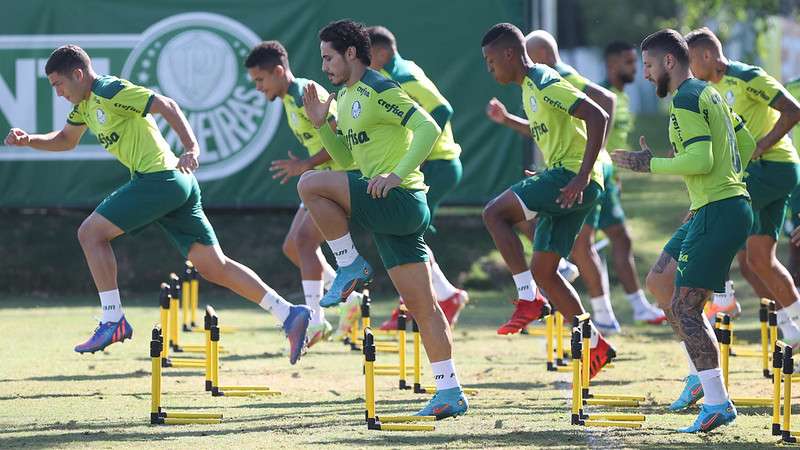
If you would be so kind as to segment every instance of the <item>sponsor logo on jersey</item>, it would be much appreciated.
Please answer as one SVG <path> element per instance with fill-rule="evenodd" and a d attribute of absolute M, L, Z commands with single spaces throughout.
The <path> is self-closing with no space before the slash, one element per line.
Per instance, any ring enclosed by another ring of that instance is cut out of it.
<path fill-rule="evenodd" d="M 395 115 L 399 117 L 403 117 L 404 113 L 397 105 L 388 103 L 382 99 L 378 99 L 378 105 L 382 106 L 386 111 Z"/>

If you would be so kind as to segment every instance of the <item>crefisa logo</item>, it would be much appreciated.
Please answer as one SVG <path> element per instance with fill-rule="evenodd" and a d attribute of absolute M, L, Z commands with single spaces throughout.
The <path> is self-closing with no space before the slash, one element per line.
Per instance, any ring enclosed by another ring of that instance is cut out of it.
<path fill-rule="evenodd" d="M 255 33 L 240 23 L 222 15 L 202 12 L 193 12 L 171 16 L 156 23 L 144 31 L 139 42 L 130 53 L 122 69 L 121 77 L 172 98 L 181 106 L 197 138 L 201 151 L 201 165 L 195 176 L 202 182 L 226 177 L 246 167 L 260 155 L 272 138 L 279 124 L 282 105 L 279 101 L 268 102 L 253 86 L 242 64 L 250 49 L 261 41 Z M 156 122 L 171 147 L 179 153 L 183 150 L 180 139 L 161 116 L 155 116 Z"/>

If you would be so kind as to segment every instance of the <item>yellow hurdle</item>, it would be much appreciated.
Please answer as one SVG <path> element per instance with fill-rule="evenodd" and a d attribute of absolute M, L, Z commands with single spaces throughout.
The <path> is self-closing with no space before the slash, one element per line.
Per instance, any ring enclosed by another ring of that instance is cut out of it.
<path fill-rule="evenodd" d="M 174 318 L 173 313 L 177 304 L 173 299 L 172 294 L 173 290 L 170 285 L 166 283 L 162 283 L 160 287 L 159 306 L 160 304 L 160 329 L 164 336 L 170 336 L 174 324 L 177 329 L 177 322 Z M 197 369 L 202 369 L 205 365 L 205 359 L 179 358 L 169 358 L 170 346 L 166 344 L 162 346 L 161 363 L 163 367 Z"/>
<path fill-rule="evenodd" d="M 729 383 L 731 346 L 733 335 L 733 323 L 730 316 L 721 312 L 715 321 L 715 325 L 720 354 L 721 369 L 726 390 L 730 393 Z M 737 406 L 755 406 L 760 407 L 773 405 L 773 397 L 736 397 L 731 394 L 731 401 Z M 765 367 L 761 372 L 769 373 L 769 367 Z M 762 321 L 762 327 L 766 326 L 766 321 Z M 763 302 L 761 308 L 766 308 Z M 766 362 L 770 359 L 767 355 Z M 762 358 L 762 365 L 764 362 L 764 358 Z M 763 337 L 763 327 L 762 329 L 762 339 Z"/>
<path fill-rule="evenodd" d="M 413 388 L 413 392 L 419 394 L 435 394 L 437 390 L 434 385 L 421 385 L 421 335 L 416 321 L 412 319 L 413 346 L 413 354 L 414 358 L 413 365 L 413 374 L 414 379 Z M 476 395 L 479 393 L 478 389 L 463 387 L 462 385 L 462 391 L 468 395 Z"/>
<path fill-rule="evenodd" d="M 160 327 L 156 326 L 152 331 L 150 346 L 151 370 L 151 398 L 150 423 L 155 425 L 159 424 L 164 425 L 191 424 L 216 424 L 221 422 L 223 415 L 214 413 L 170 412 L 165 411 L 161 406 L 162 388 L 162 357 L 164 345 Z"/>
<path fill-rule="evenodd" d="M 580 426 L 601 427 L 641 428 L 646 419 L 645 415 L 637 414 L 588 413 L 583 410 L 584 405 L 626 406 L 637 407 L 646 398 L 642 396 L 591 393 L 589 389 L 590 361 L 590 337 L 591 331 L 590 316 L 587 312 L 573 318 L 573 328 L 571 342 L 571 362 L 572 384 L 571 409 L 571 424 Z"/>

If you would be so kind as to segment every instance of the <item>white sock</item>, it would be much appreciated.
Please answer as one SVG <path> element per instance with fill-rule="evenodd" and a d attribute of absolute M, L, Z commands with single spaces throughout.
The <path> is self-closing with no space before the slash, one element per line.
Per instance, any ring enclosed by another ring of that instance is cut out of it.
<path fill-rule="evenodd" d="M 776 312 L 777 318 L 777 324 L 781 331 L 784 340 L 791 344 L 800 342 L 800 330 L 790 314 L 791 312 L 790 308 L 799 302 L 796 302 L 789 307 L 783 308 Z"/>
<path fill-rule="evenodd" d="M 778 311 L 785 311 L 792 320 L 797 321 L 798 318 L 800 318 L 800 301 L 796 301 L 789 306 L 782 308 Z"/>
<path fill-rule="evenodd" d="M 680 344 L 687 359 L 689 372 L 690 375 L 698 375 L 698 372 L 689 354 L 684 341 L 681 341 Z"/>
<path fill-rule="evenodd" d="M 263 309 L 272 313 L 273 316 L 278 320 L 281 325 L 285 322 L 289 315 L 292 304 L 291 304 L 284 299 L 275 291 L 271 288 L 267 286 L 267 291 L 259 305 Z"/>
<path fill-rule="evenodd" d="M 639 290 L 635 292 L 630 294 L 626 294 L 626 297 L 634 311 L 637 311 L 643 309 L 647 309 L 650 305 L 648 300 L 643 290 L 639 288 Z"/>
<path fill-rule="evenodd" d="M 347 233 L 340 238 L 328 241 L 327 242 L 336 259 L 337 265 L 340 267 L 350 266 L 358 256 L 358 254 L 351 237 L 350 233 Z"/>
<path fill-rule="evenodd" d="M 118 288 L 110 291 L 99 292 L 100 302 L 101 300 L 102 313 L 101 322 L 119 322 L 123 315 L 120 296 Z"/>
<path fill-rule="evenodd" d="M 558 269 L 559 271 L 564 270 L 568 268 L 568 263 L 565 258 L 561 258 L 559 261 Z"/>
<path fill-rule="evenodd" d="M 590 300 L 593 312 L 592 314 L 595 319 L 601 323 L 610 324 L 616 321 L 616 320 L 608 293 L 601 296 L 592 298 Z"/>
<path fill-rule="evenodd" d="M 437 391 L 440 392 L 445 389 L 460 388 L 460 384 L 455 371 L 453 359 L 449 359 L 443 361 L 431 362 L 431 366 Z"/>
<path fill-rule="evenodd" d="M 731 280 L 727 280 L 725 284 L 725 293 L 731 295 L 729 296 L 734 296 L 735 293 L 733 281 Z"/>
<path fill-rule="evenodd" d="M 710 370 L 699 371 L 698 374 L 703 388 L 704 398 L 704 403 L 710 406 L 723 404 L 728 401 L 728 394 L 723 382 L 722 373 L 720 368 L 708 369 Z"/>
<path fill-rule="evenodd" d="M 323 286 L 325 290 L 329 290 L 335 277 L 336 272 L 331 265 L 326 262 L 322 266 L 323 270 L 322 275 Z"/>
<path fill-rule="evenodd" d="M 536 289 L 536 285 L 530 271 L 526 269 L 526 271 L 513 275 L 513 278 L 517 288 L 518 293 L 518 297 L 520 300 L 531 301 L 535 301 Z"/>
<path fill-rule="evenodd" d="M 713 292 L 713 303 L 721 307 L 727 307 L 734 303 L 734 299 L 733 295 L 727 293 L 721 293 Z"/>
<path fill-rule="evenodd" d="M 446 277 L 439 266 L 435 261 L 431 261 L 431 265 L 432 283 L 437 300 L 442 301 L 447 300 L 458 292 L 458 288 L 452 285 Z"/>
<path fill-rule="evenodd" d="M 324 320 L 324 311 L 320 306 L 320 301 L 323 294 L 323 281 L 319 280 L 303 280 L 302 283 L 306 305 L 312 309 L 313 313 L 310 324 L 315 325 L 321 324 Z"/>

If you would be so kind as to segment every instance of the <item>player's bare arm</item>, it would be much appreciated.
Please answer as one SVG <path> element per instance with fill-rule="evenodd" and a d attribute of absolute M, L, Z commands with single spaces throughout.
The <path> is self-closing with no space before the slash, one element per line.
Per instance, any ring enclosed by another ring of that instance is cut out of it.
<path fill-rule="evenodd" d="M 195 136 L 188 122 L 179 105 L 171 98 L 157 94 L 155 94 L 150 109 L 151 114 L 158 114 L 162 115 L 179 137 L 184 148 L 184 152 L 181 155 L 177 167 L 177 169 L 184 173 L 190 173 L 197 169 L 199 165 L 199 158 L 200 150 Z"/>
<path fill-rule="evenodd" d="M 68 151 L 74 149 L 78 144 L 86 129 L 86 125 L 78 125 L 66 124 L 63 129 L 44 134 L 29 134 L 24 130 L 17 128 L 12 128 L 6 137 L 5 144 L 11 146 L 27 146 L 35 149 L 54 152 Z"/>

